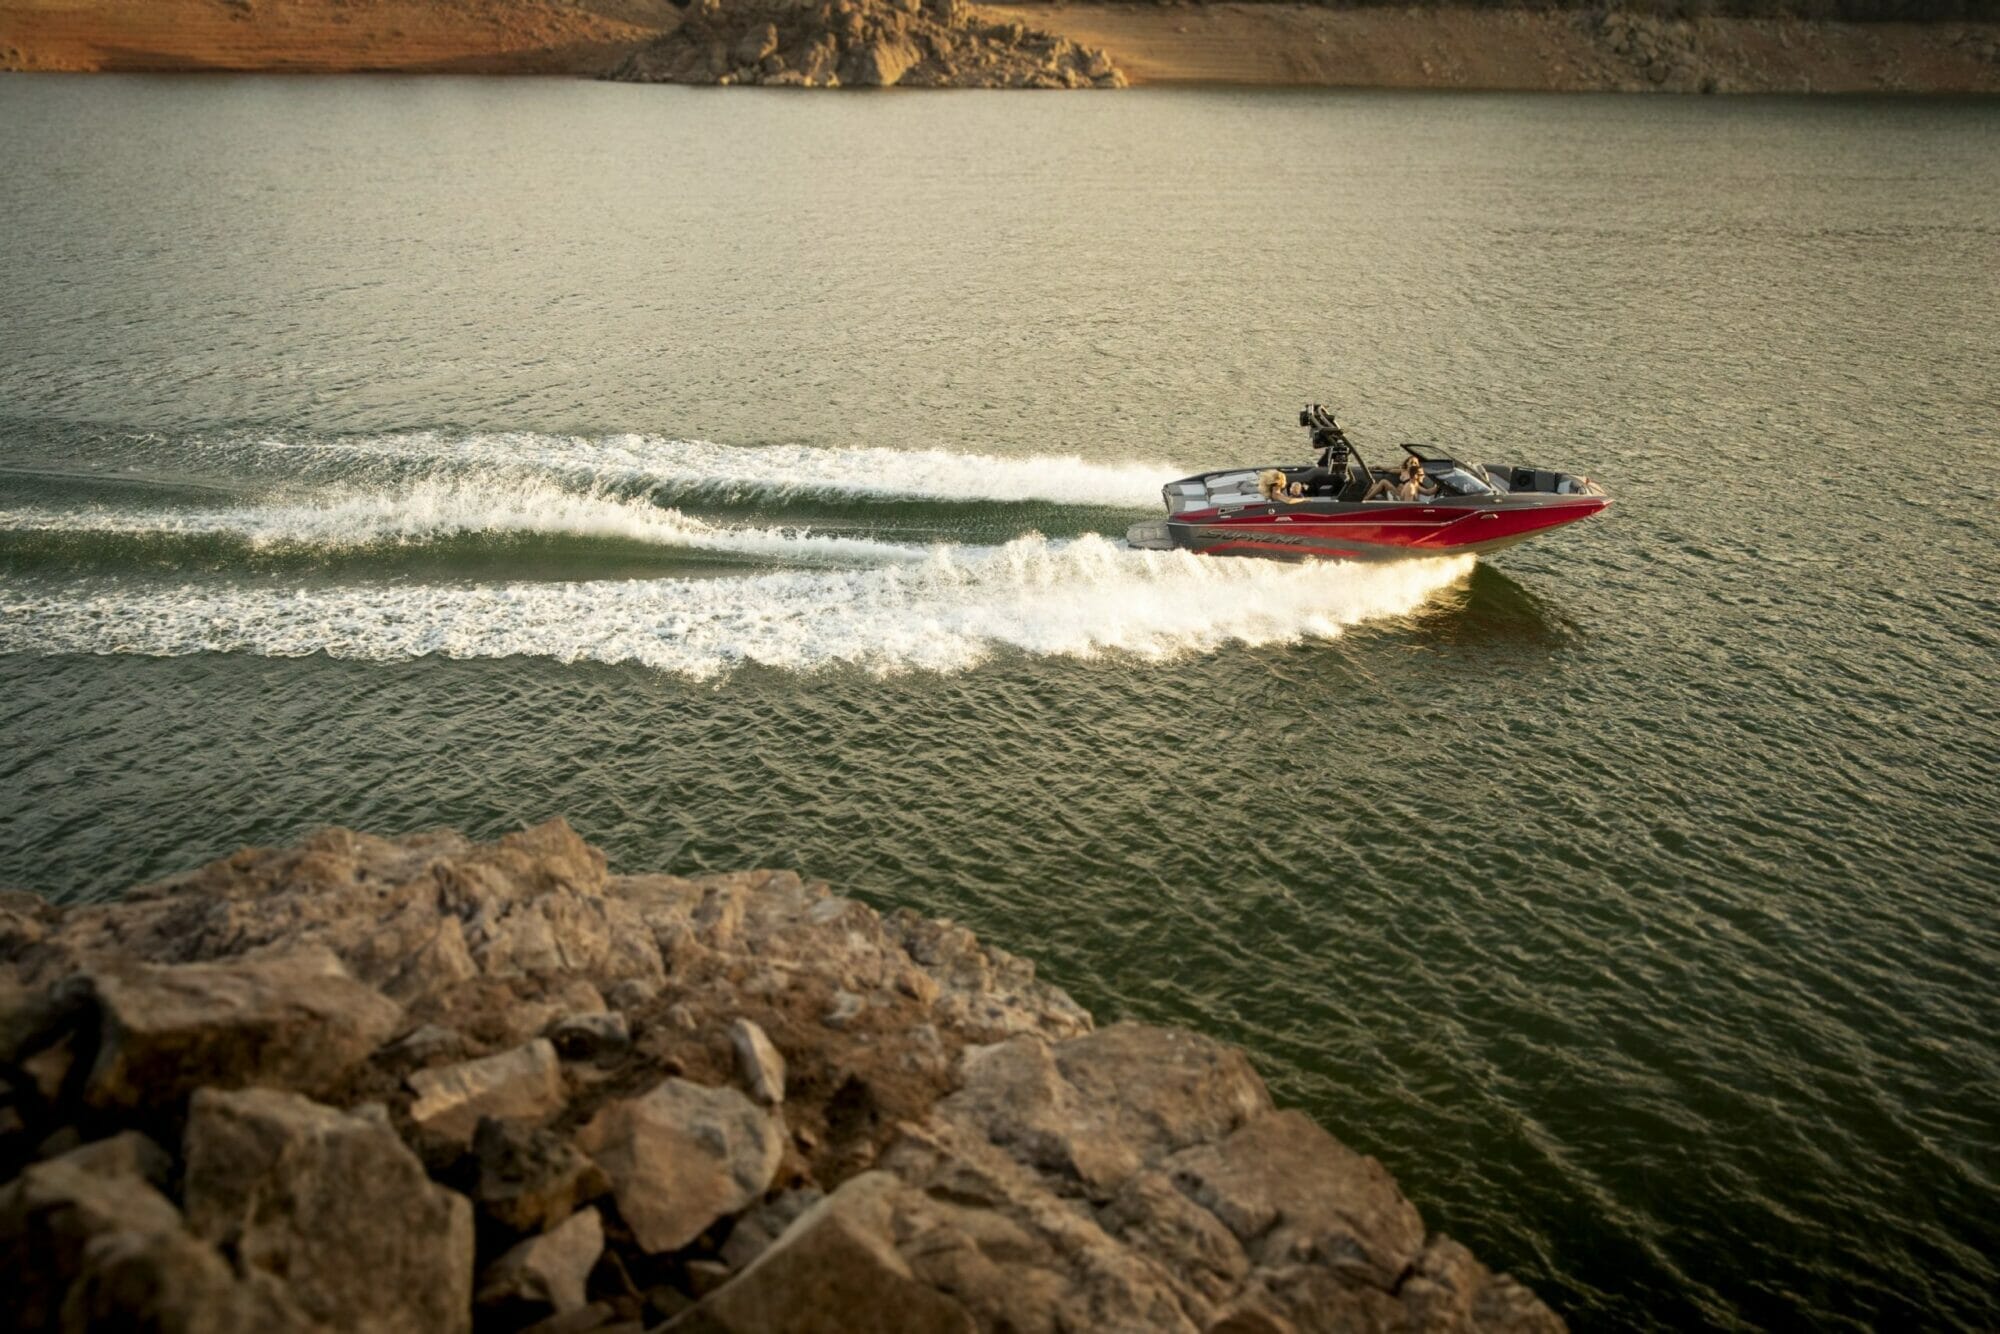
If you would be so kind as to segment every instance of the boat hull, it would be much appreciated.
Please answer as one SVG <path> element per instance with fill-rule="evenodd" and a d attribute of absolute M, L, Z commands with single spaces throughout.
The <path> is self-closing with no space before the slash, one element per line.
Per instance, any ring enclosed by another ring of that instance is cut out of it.
<path fill-rule="evenodd" d="M 1531 495 L 1484 501 L 1446 499 L 1428 503 L 1379 502 L 1252 506 L 1226 511 L 1190 512 L 1134 527 L 1128 537 L 1133 546 L 1285 560 L 1330 559 L 1363 560 L 1400 559 L 1429 555 L 1474 554 L 1499 550 L 1600 512 L 1612 502 L 1602 495 Z"/>

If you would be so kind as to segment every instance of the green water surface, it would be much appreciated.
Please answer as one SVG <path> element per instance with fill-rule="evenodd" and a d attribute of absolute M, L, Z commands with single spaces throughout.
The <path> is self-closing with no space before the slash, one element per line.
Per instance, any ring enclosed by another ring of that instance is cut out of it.
<path fill-rule="evenodd" d="M 1579 1328 L 1990 1328 L 2000 1323 L 2000 798 L 2000 482 L 2000 108 L 1989 102 L 1239 93 L 794 95 L 531 80 L 0 77 L 0 880 L 73 902 L 328 822 L 390 833 L 446 823 L 483 837 L 560 812 L 625 870 L 796 866 L 872 903 L 953 916 L 1040 965 L 1098 1014 L 1190 1024 L 1244 1044 L 1277 1092 L 1389 1166 L 1432 1225 L 1532 1284 Z M 1607 515 L 1473 565 L 1408 572 L 1149 562 L 1114 543 L 1179 469 L 1292 457 L 1300 403 L 1337 404 L 1365 449 L 1403 441 L 1595 475 L 1619 498 Z"/>

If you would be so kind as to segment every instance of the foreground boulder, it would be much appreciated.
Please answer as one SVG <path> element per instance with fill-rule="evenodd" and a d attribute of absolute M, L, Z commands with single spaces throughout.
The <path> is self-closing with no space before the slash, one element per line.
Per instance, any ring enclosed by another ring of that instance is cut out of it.
<path fill-rule="evenodd" d="M 334 1083 L 399 1026 L 402 1009 L 375 990 L 353 979 L 335 955 L 321 947 L 307 947 L 279 955 L 227 964 L 186 965 L 108 964 L 86 975 L 99 1015 L 98 1054 L 83 1093 L 87 1102 L 101 1108 L 132 1108 L 178 1097 L 201 1085 L 235 1087 L 258 1082 L 317 1091 Z"/>
<path fill-rule="evenodd" d="M 644 1251 L 673 1251 L 687 1245 L 717 1220 L 741 1211 L 759 1198 L 772 1181 L 782 1153 L 781 1135 L 774 1119 L 733 1088 L 708 1088 L 670 1077 L 643 1097 L 612 1103 L 583 1129 L 577 1142 L 609 1177 L 620 1211 Z"/>
<path fill-rule="evenodd" d="M 337 1328 L 361 1331 L 468 1329 L 474 1248 L 470 1203 L 427 1179 L 422 1164 L 381 1118 L 344 1112 L 277 1090 L 202 1091 L 193 1098 L 185 1147 L 188 1226 L 198 1237 L 232 1246 L 241 1267 L 283 1278 L 302 1309 L 314 1318 Z"/>
<path fill-rule="evenodd" d="M 687 1334 L 749 1334 L 770 1330 L 838 1330 L 857 1313 L 872 1312 L 868 1327 L 883 1334 L 971 1334 L 977 1327 L 967 1308 L 920 1279 L 891 1243 L 894 1201 L 908 1193 L 892 1175 L 877 1172 L 860 1175 L 801 1216 L 758 1260 L 669 1328 Z"/>
<path fill-rule="evenodd" d="M 502 1308 L 501 1312 L 534 1316 L 574 1311 L 587 1305 L 585 1284 L 603 1249 L 603 1233 L 600 1216 L 595 1209 L 584 1209 L 545 1234 L 534 1235 L 503 1254 L 482 1276 L 476 1297 L 480 1305 Z"/>
<path fill-rule="evenodd" d="M 539 1232 L 570 1216 L 582 1203 L 610 1191 L 610 1182 L 599 1167 L 575 1148 L 567 1138 L 546 1130 L 488 1118 L 480 1121 L 471 1146 L 476 1165 L 471 1193 L 475 1205 L 501 1228 L 515 1232 Z"/>
<path fill-rule="evenodd" d="M 554 1045 L 546 1039 L 537 1040 L 494 1056 L 415 1073 L 408 1081 L 417 1098 L 410 1110 L 411 1119 L 421 1128 L 462 1143 L 469 1142 L 482 1117 L 537 1122 L 554 1114 L 564 1103 L 564 1090 Z"/>
<path fill-rule="evenodd" d="M 180 1230 L 181 1218 L 174 1205 L 138 1177 L 100 1175 L 81 1164 L 59 1160 L 33 1165 L 0 1192 L 0 1257 L 4 1257 L 12 1321 L 21 1328 L 34 1329 L 56 1325 L 68 1287 L 84 1270 L 87 1249 L 96 1239 L 123 1231 L 139 1235 Z"/>
<path fill-rule="evenodd" d="M 71 909 L 0 899 L 0 1283 L 13 1327 L 221 1330 L 499 1330 L 951 1330 L 1556 1330 L 1562 1325 L 1533 1294 L 1427 1227 L 1386 1170 L 1298 1112 L 1279 1109 L 1243 1052 L 1193 1033 L 1128 1022 L 1102 1028 L 1027 961 L 984 945 L 964 927 L 903 912 L 885 915 L 789 872 L 621 876 L 559 821 L 480 846 L 446 833 L 391 840 L 327 830 L 290 849 L 250 850 L 111 904 Z"/>
<path fill-rule="evenodd" d="M 185 1231 L 179 1211 L 147 1181 L 123 1168 L 134 1163 L 134 1145 L 125 1141 L 100 1151 L 92 1145 L 28 1169 L 0 1192 L 0 1264 L 8 1275 L 9 1327 L 19 1330 L 141 1328 L 201 1330 L 229 1334 L 305 1330 L 313 1327 L 281 1283 L 260 1275 L 240 1281 L 219 1254 Z"/>

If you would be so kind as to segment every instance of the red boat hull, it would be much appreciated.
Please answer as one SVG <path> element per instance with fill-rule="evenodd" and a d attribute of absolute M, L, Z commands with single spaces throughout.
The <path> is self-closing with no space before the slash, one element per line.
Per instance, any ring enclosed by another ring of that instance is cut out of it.
<path fill-rule="evenodd" d="M 1172 516 L 1163 523 L 1172 546 L 1209 554 L 1286 559 L 1393 559 L 1436 554 L 1480 553 L 1499 549 L 1600 512 L 1612 502 L 1602 495 L 1532 496 L 1493 500 L 1447 499 L 1426 503 L 1375 502 L 1308 506 L 1253 506 L 1227 511 L 1192 511 Z"/>

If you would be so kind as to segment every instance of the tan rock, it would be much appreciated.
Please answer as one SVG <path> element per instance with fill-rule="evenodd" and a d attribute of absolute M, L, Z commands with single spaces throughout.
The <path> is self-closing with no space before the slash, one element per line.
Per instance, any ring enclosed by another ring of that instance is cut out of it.
<path fill-rule="evenodd" d="M 692 920 L 697 940 L 708 948 L 724 952 L 735 950 L 749 901 L 747 887 L 734 883 L 725 883 L 709 887 L 694 912 Z"/>
<path fill-rule="evenodd" d="M 275 1089 L 224 1092 L 204 1089 L 193 1097 L 185 1142 L 185 1195 L 189 1230 L 202 1239 L 230 1243 L 242 1272 L 283 1276 L 300 1307 L 313 1318 L 347 1331 L 467 1330 L 469 1322 L 474 1239 L 470 1204 L 463 1197 L 429 1182 L 419 1161 L 378 1117 L 348 1114 Z"/>
<path fill-rule="evenodd" d="M 1110 1131 L 1100 1109 L 1086 1104 L 1063 1077 L 1048 1043 L 1034 1036 L 1020 1036 L 1001 1043 L 967 1050 L 962 1061 L 962 1088 L 939 1105 L 939 1116 L 965 1123 L 1036 1170 L 1065 1175 L 1106 1194 L 1143 1163 L 1133 1146 Z"/>
<path fill-rule="evenodd" d="M 901 40 L 877 40 L 865 42 L 849 53 L 840 64 L 840 79 L 844 85 L 862 87 L 893 87 L 923 56 L 915 45 Z"/>
<path fill-rule="evenodd" d="M 1054 1045 L 1029 1034 L 964 1052 L 960 1090 L 939 1105 L 939 1116 L 965 1124 L 1035 1168 L 1073 1178 L 1101 1197 L 1108 1197 L 1131 1173 L 1184 1147 L 1220 1139 L 1271 1105 L 1268 1093 L 1240 1051 L 1187 1032 L 1134 1024 L 1122 1024 Z"/>
<path fill-rule="evenodd" d="M 564 1091 L 556 1048 L 546 1039 L 537 1039 L 522 1046 L 485 1058 L 416 1072 L 406 1081 L 417 1097 L 409 1112 L 413 1121 L 423 1129 L 458 1142 L 469 1143 L 482 1117 L 540 1123 L 560 1110 L 564 1102 Z"/>
<path fill-rule="evenodd" d="M 574 1212 L 578 1206 L 607 1192 L 611 1185 L 601 1169 L 566 1140 L 550 1131 L 485 1117 L 479 1123 L 471 1144 L 477 1165 L 470 1195 L 478 1208 L 506 1228 L 516 1232 L 540 1232 Z"/>
<path fill-rule="evenodd" d="M 1104 1110 L 1117 1136 L 1132 1143 L 1142 1158 L 1148 1161 L 1188 1146 L 1220 1139 L 1273 1106 L 1268 1090 L 1241 1050 L 1190 1031 L 1133 1023 L 1120 1023 L 1054 1045 L 1051 1050 L 1060 1073 L 1086 1103 Z"/>
<path fill-rule="evenodd" d="M 1411 1328 L 1430 1330 L 1478 1330 L 1485 1334 L 1559 1334 L 1566 1326 L 1534 1294 L 1509 1276 L 1493 1274 L 1458 1243 L 1441 1235 L 1430 1238 L 1397 1292 L 1406 1310 Z"/>
<path fill-rule="evenodd" d="M 736 1219 L 720 1252 L 720 1257 L 732 1271 L 744 1269 L 767 1249 L 801 1215 L 825 1197 L 816 1186 L 784 1191 L 771 1199 L 758 1203 Z"/>
<path fill-rule="evenodd" d="M 972 1312 L 982 1328 L 1009 1325 L 1024 1329 L 1111 1328 L 1193 1332 L 1201 1328 L 1211 1304 L 1176 1272 L 1117 1236 L 1077 1195 L 1074 1177 L 1035 1170 L 955 1120 L 938 1117 L 922 1126 L 909 1126 L 881 1161 L 908 1189 L 890 1197 L 898 1249 L 917 1277 L 949 1292 Z"/>
<path fill-rule="evenodd" d="M 6 1275 L 6 1306 L 11 1327 L 27 1330 L 55 1326 L 66 1291 L 84 1269 L 85 1249 L 94 1238 L 118 1232 L 151 1233 L 178 1231 L 181 1226 L 181 1215 L 165 1197 L 135 1176 L 102 1176 L 75 1163 L 59 1159 L 30 1166 L 0 1191 L 0 1274 Z"/>
<path fill-rule="evenodd" d="M 19 1071 L 27 1083 L 43 1101 L 53 1103 L 61 1098 L 75 1066 L 77 1035 L 72 1032 L 19 1063 Z"/>
<path fill-rule="evenodd" d="M 577 1143 L 608 1174 L 621 1215 L 644 1250 L 654 1253 L 679 1250 L 719 1219 L 743 1209 L 768 1189 L 783 1152 L 780 1124 L 735 1089 L 711 1088 L 670 1077 L 642 1097 L 615 1102 L 603 1109 L 581 1132 Z"/>
<path fill-rule="evenodd" d="M 312 1328 L 283 1283 L 262 1274 L 238 1280 L 217 1252 L 186 1233 L 178 1210 L 138 1173 L 164 1169 L 164 1152 L 142 1137 L 128 1133 L 92 1143 L 54 1160 L 31 1166 L 0 1192 L 0 1282 L 9 1328 L 190 1330 L 226 1334 L 282 1334 Z"/>
<path fill-rule="evenodd" d="M 754 1100 L 770 1107 L 783 1102 L 785 1094 L 786 1065 L 783 1057 L 776 1049 L 762 1028 L 748 1018 L 738 1018 L 730 1025 L 730 1037 L 739 1073 Z"/>
<path fill-rule="evenodd" d="M 1148 1170 L 1131 1175 L 1099 1215 L 1101 1223 L 1132 1247 L 1159 1262 L 1165 1269 L 1181 1277 L 1210 1301 L 1224 1301 L 1238 1289 L 1251 1266 L 1241 1243 L 1215 1216 L 1183 1195 L 1164 1171 Z"/>
<path fill-rule="evenodd" d="M 396 971 L 383 988 L 386 994 L 405 1003 L 478 975 L 479 970 L 470 953 L 458 917 L 447 915 L 438 919 L 436 925 L 407 958 L 407 963 Z"/>
<path fill-rule="evenodd" d="M 1221 1142 L 1189 1148 L 1164 1163 L 1178 1188 L 1225 1224 L 1258 1263 L 1269 1267 L 1311 1262 L 1389 1293 L 1424 1245 L 1423 1221 L 1378 1160 L 1353 1152 L 1299 1111 L 1282 1111 L 1258 1115 Z"/>
<path fill-rule="evenodd" d="M 90 1011 L 86 988 L 73 982 L 70 986 L 24 987 L 0 971 L 0 1066 L 16 1065 L 75 1029 Z M 4 957 L 4 938 L 0 938 L 0 957 Z M 37 941 L 44 929 L 37 923 Z"/>
<path fill-rule="evenodd" d="M 47 938 L 51 925 L 60 920 L 61 911 L 41 896 L 18 890 L 0 890 L 0 958 L 15 958 Z M 11 1054 L 4 1017 L 11 1004 L 7 993 L 21 991 L 16 984 L 8 983 L 0 987 L 0 1060 Z"/>
<path fill-rule="evenodd" d="M 428 1023 L 419 1026 L 378 1053 L 378 1063 L 405 1070 L 449 1063 L 463 1059 L 466 1049 L 465 1037 L 454 1029 Z"/>
<path fill-rule="evenodd" d="M 667 1327 L 679 1334 L 838 1334 L 864 1328 L 876 1334 L 970 1334 L 977 1326 L 963 1306 L 915 1277 L 891 1238 L 891 1198 L 903 1188 L 891 1175 L 872 1171 L 855 1177 L 800 1218 L 750 1266 Z"/>
<path fill-rule="evenodd" d="M 83 1144 L 62 1154 L 51 1161 L 67 1163 L 93 1175 L 108 1178 L 137 1178 L 158 1189 L 165 1189 L 173 1166 L 171 1158 L 163 1148 L 146 1136 L 134 1131 L 125 1131 L 102 1139 Z"/>
<path fill-rule="evenodd" d="M 476 1302 L 486 1306 L 505 1306 L 516 1312 L 524 1308 L 547 1308 L 559 1314 L 586 1306 L 586 1283 L 604 1248 L 602 1220 L 595 1208 L 581 1210 L 550 1231 L 530 1238 L 507 1251 L 488 1268 L 479 1281 Z"/>
<path fill-rule="evenodd" d="M 768 22 L 750 27 L 738 41 L 732 53 L 738 65 L 756 65 L 776 51 L 778 46 L 778 34 L 775 25 Z"/>
<path fill-rule="evenodd" d="M 817 39 L 792 61 L 792 67 L 813 88 L 824 88 L 840 79 L 840 49 L 828 35 Z"/>
<path fill-rule="evenodd" d="M 82 1271 L 63 1302 L 63 1327 L 67 1330 L 181 1330 L 215 1334 L 305 1334 L 323 1330 L 300 1309 L 282 1280 L 257 1273 L 239 1281 L 216 1250 L 177 1228 L 169 1231 L 118 1230 L 93 1238 L 85 1249 Z"/>
<path fill-rule="evenodd" d="M 90 972 L 89 985 L 100 1013 L 99 1050 L 84 1090 L 85 1101 L 99 1108 L 133 1108 L 171 1101 L 201 1086 L 236 1087 L 254 1083 L 314 1092 L 326 1089 L 367 1056 L 402 1023 L 402 1009 L 372 988 L 352 978 L 337 958 L 323 947 L 308 946 L 284 954 L 228 963 L 178 965 L 105 964 Z"/>

